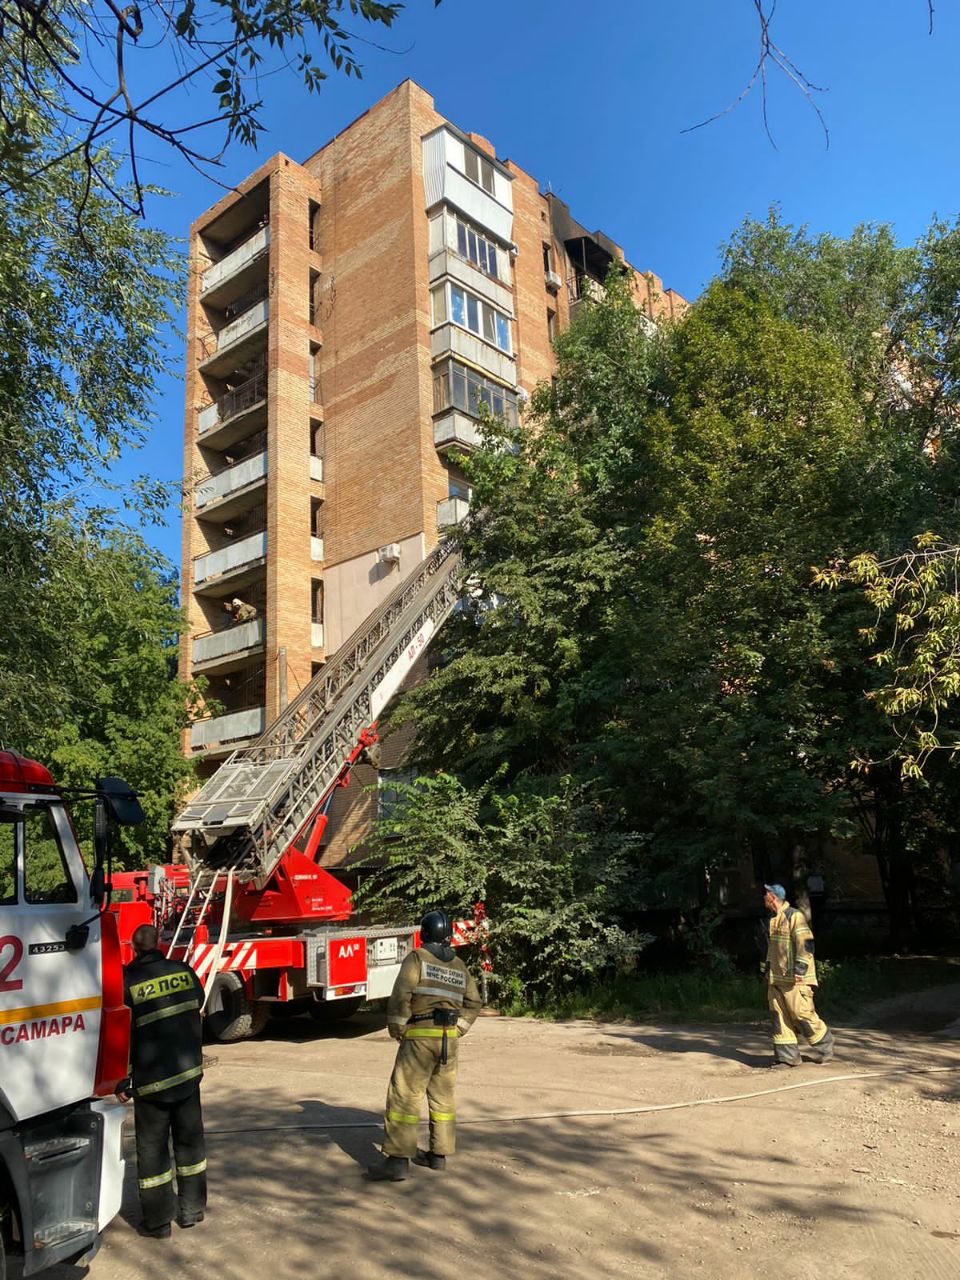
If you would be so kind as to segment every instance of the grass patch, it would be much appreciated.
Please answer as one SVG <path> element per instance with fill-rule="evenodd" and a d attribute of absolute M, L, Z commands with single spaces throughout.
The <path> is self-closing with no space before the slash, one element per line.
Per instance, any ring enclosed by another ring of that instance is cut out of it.
<path fill-rule="evenodd" d="M 590 1018 L 605 1020 L 726 1023 L 761 1021 L 767 1019 L 765 981 L 759 974 L 678 972 L 619 976 L 607 982 L 583 987 L 549 999 L 503 1001 L 500 1006 L 503 1014 L 551 1019 Z M 847 1019 L 871 1002 L 938 985 L 960 982 L 960 960 L 934 957 L 887 957 L 818 962 L 819 991 L 816 1005 L 825 1018 Z"/>

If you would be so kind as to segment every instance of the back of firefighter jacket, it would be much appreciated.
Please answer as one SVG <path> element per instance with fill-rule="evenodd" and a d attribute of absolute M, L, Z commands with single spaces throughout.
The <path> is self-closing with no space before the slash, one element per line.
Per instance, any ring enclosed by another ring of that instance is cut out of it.
<path fill-rule="evenodd" d="M 803 912 L 784 902 L 780 910 L 769 922 L 768 968 L 770 984 L 788 989 L 794 986 L 797 979 L 810 986 L 817 986 L 813 933 Z"/>
<path fill-rule="evenodd" d="M 131 1041 L 131 1072 L 134 1096 L 155 1101 L 175 1101 L 186 1096 L 197 1086 L 202 1075 L 202 1035 L 200 1013 L 203 1000 L 203 988 L 194 971 L 186 964 L 165 958 L 160 951 L 154 950 L 137 957 L 124 969 L 125 1001 L 132 1010 Z"/>
<path fill-rule="evenodd" d="M 480 1012 L 482 1001 L 475 981 L 466 966 L 450 947 L 441 945 L 423 946 L 409 953 L 403 961 L 388 1004 L 388 1026 L 393 1036 L 398 1036 L 411 1018 L 421 1018 L 437 1009 L 455 1010 L 458 1015 L 457 1026 L 462 1034 L 471 1026 Z"/>

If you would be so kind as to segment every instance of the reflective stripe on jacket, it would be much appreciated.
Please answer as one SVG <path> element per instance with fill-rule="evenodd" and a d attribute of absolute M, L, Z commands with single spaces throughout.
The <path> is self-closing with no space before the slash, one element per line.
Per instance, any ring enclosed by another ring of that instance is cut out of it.
<path fill-rule="evenodd" d="M 388 1027 L 396 1037 L 412 1017 L 431 1013 L 435 1009 L 455 1010 L 459 1014 L 457 1025 L 463 1033 L 472 1025 L 479 1013 L 482 1003 L 476 983 L 463 961 L 450 950 L 450 959 L 441 958 L 424 946 L 409 953 L 402 963 L 388 1005 Z"/>
<path fill-rule="evenodd" d="M 125 1002 L 131 1009 L 131 1074 L 135 1096 L 158 1101 L 173 1101 L 188 1094 L 199 1082 L 202 1075 L 202 1037 L 200 1015 L 204 991 L 195 973 L 188 965 L 167 959 L 157 950 L 136 958 L 124 969 Z"/>
<path fill-rule="evenodd" d="M 799 976 L 806 985 L 817 986 L 813 933 L 803 912 L 784 902 L 779 912 L 769 920 L 768 965 L 770 983 L 781 987 L 792 987 Z"/>

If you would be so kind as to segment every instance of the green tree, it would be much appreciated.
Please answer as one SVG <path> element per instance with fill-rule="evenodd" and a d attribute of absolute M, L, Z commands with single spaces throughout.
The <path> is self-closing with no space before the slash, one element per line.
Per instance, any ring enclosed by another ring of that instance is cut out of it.
<path fill-rule="evenodd" d="M 5 701 L 0 705 L 0 738 L 47 764 L 60 784 L 88 789 L 99 775 L 122 775 L 139 793 L 148 820 L 140 826 L 121 830 L 125 866 L 164 859 L 168 850 L 170 824 L 176 804 L 193 773 L 193 765 L 180 751 L 180 735 L 187 725 L 194 692 L 176 675 L 177 641 L 181 623 L 176 578 L 170 566 L 134 533 L 113 527 L 94 528 L 89 517 L 84 525 L 61 519 L 45 529 L 47 555 L 40 577 L 32 583 L 28 644 L 38 646 L 35 654 L 20 643 L 4 664 Z"/>
<path fill-rule="evenodd" d="M 65 785 L 89 786 L 99 773 L 123 773 L 142 791 L 149 823 L 124 837 L 128 854 L 163 856 L 173 799 L 190 767 L 178 755 L 178 733 L 185 721 L 189 691 L 176 679 L 174 646 L 180 623 L 173 572 L 111 513 L 91 506 L 88 495 L 105 487 L 110 463 L 145 437 L 156 374 L 166 360 L 163 332 L 179 288 L 179 265 L 166 238 L 141 226 L 102 190 L 84 193 L 85 168 L 79 155 L 12 190 L 0 208 L 0 473 L 4 498 L 0 513 L 0 741 L 46 761 Z M 49 156 L 58 144 L 53 103 L 27 100 L 21 90 L 16 113 L 36 155 Z M 163 486 L 139 482 L 118 497 L 142 514 L 150 512 Z M 112 158 L 102 153 L 98 163 L 114 174 Z M 77 214 L 85 200 L 82 232 Z"/>
<path fill-rule="evenodd" d="M 505 793 L 530 784 L 549 795 L 565 775 L 596 788 L 623 831 L 644 833 L 639 863 L 647 902 L 707 901 L 710 870 L 746 855 L 765 879 L 774 869 L 804 887 L 809 864 L 827 839 L 864 827 L 872 836 L 893 913 L 909 902 L 912 850 L 909 820 L 921 801 L 913 790 L 850 767 L 853 759 L 883 759 L 895 745 L 894 731 L 869 694 L 879 682 L 859 639 L 872 614 L 860 592 L 823 592 L 812 566 L 840 565 L 868 546 L 889 553 L 949 506 L 952 473 L 942 412 L 937 449 L 932 451 L 931 395 L 908 361 L 941 351 L 924 319 L 947 295 L 943 264 L 952 258 L 941 228 L 915 250 L 897 248 L 887 228 L 861 228 L 848 240 L 810 236 L 771 217 L 765 224 L 746 224 L 731 242 L 722 274 L 673 331 L 655 333 L 635 308 L 627 280 L 611 275 L 604 302 L 586 309 L 559 342 L 557 381 L 537 392 L 520 429 L 489 423 L 486 448 L 467 461 L 478 515 L 461 537 L 476 593 L 444 636 L 437 671 L 399 710 L 416 718 L 419 760 L 482 788 L 498 773 Z"/>
<path fill-rule="evenodd" d="M 364 847 L 384 864 L 359 890 L 357 903 L 383 921 L 441 906 L 450 916 L 472 918 L 475 903 L 482 902 L 490 923 L 491 979 L 501 995 L 519 998 L 554 995 L 582 980 L 630 962 L 649 939 L 622 925 L 621 920 L 635 905 L 635 837 L 616 828 L 605 809 L 569 778 L 560 779 L 552 794 L 544 795 L 529 787 L 500 793 L 492 785 L 473 792 L 456 778 L 442 773 L 399 787 L 400 801 L 394 813 L 377 824 L 373 837 Z"/>

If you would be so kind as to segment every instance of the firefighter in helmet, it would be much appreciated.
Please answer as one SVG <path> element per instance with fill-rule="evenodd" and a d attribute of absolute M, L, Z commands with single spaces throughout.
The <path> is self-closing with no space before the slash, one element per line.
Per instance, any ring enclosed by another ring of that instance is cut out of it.
<path fill-rule="evenodd" d="M 386 1098 L 382 1162 L 367 1169 L 371 1180 L 401 1181 L 407 1176 L 409 1160 L 436 1171 L 445 1168 L 445 1157 L 455 1152 L 455 1088 L 459 1038 L 466 1033 L 480 1012 L 481 999 L 474 979 L 451 946 L 452 927 L 443 911 L 430 911 L 420 923 L 421 945 L 405 956 L 388 1004 L 388 1031 L 400 1043 Z M 423 1095 L 427 1095 L 430 1139 L 428 1151 L 417 1148 L 417 1127 Z"/>
<path fill-rule="evenodd" d="M 142 1215 L 139 1234 L 155 1238 L 169 1238 L 175 1210 L 179 1227 L 188 1228 L 204 1220 L 207 1194 L 205 1149 L 199 1086 L 203 1075 L 201 1015 L 204 992 L 199 980 L 189 965 L 165 958 L 158 948 L 158 931 L 153 925 L 140 925 L 131 937 L 135 955 L 124 971 L 125 1002 L 131 1009 L 131 1078 L 119 1085 L 117 1095 L 123 1101 L 134 1100 L 138 1184 Z M 169 1147 L 172 1137 L 177 1193 L 175 1198 Z"/>
<path fill-rule="evenodd" d="M 783 886 L 777 883 L 764 885 L 764 905 L 770 914 L 766 968 L 768 977 L 768 1005 L 771 1017 L 774 1066 L 800 1066 L 801 1053 L 798 1035 L 802 1035 L 810 1044 L 804 1050 L 804 1056 L 815 1062 L 826 1063 L 834 1054 L 834 1036 L 814 1008 L 814 992 L 817 986 L 813 933 L 803 912 L 790 906 Z"/>

